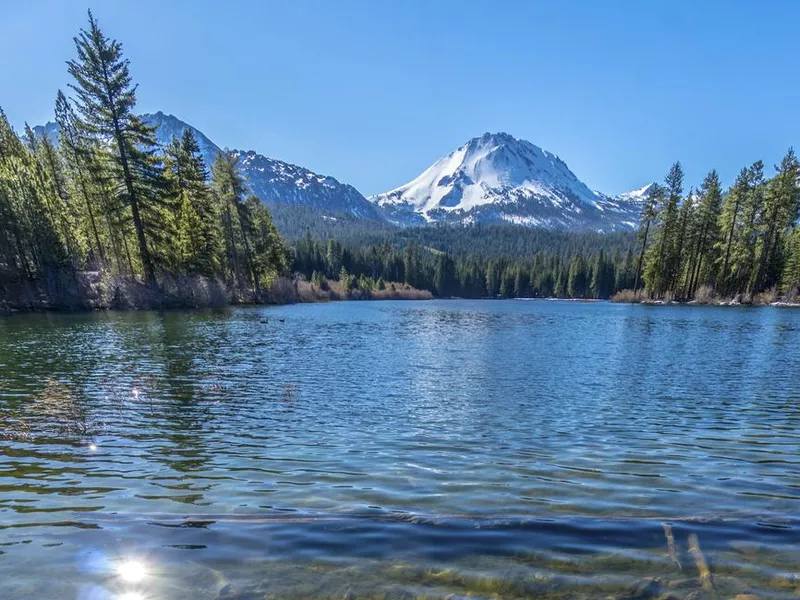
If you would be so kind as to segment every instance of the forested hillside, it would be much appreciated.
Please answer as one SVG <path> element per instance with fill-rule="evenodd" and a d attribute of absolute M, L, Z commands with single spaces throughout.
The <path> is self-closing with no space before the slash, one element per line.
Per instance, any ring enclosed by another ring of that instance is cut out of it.
<path fill-rule="evenodd" d="M 66 64 L 73 80 L 67 93 L 57 92 L 54 113 L 61 134 L 57 146 L 46 135 L 36 136 L 29 126 L 20 138 L 0 110 L 0 281 L 35 280 L 55 270 L 95 270 L 120 274 L 139 279 L 155 289 L 162 278 L 177 274 L 191 274 L 224 280 L 231 287 L 256 291 L 290 268 L 290 257 L 264 205 L 249 193 L 231 155 L 220 152 L 212 166 L 204 164 L 196 138 L 189 131 L 163 148 L 157 145 L 153 131 L 135 114 L 136 88 L 120 43 L 105 36 L 90 12 L 88 27 L 75 38 L 75 56 Z"/>
<path fill-rule="evenodd" d="M 322 277 L 338 279 L 341 273 L 374 280 L 401 281 L 418 288 L 427 289 L 440 296 L 481 297 L 536 297 L 607 298 L 616 291 L 634 286 L 634 233 L 603 234 L 559 232 L 515 226 L 475 226 L 424 227 L 397 231 L 377 240 L 375 236 L 351 231 L 341 239 L 317 240 L 310 234 L 294 242 L 296 270 L 318 282 Z"/>

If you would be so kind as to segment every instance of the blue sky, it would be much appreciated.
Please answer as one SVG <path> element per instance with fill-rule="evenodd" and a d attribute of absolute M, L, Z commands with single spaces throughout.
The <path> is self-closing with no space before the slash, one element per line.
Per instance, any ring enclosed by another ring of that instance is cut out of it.
<path fill-rule="evenodd" d="M 674 159 L 683 161 L 689 185 L 697 185 L 708 170 L 716 167 L 727 185 L 742 166 L 760 158 L 772 166 L 790 145 L 800 144 L 800 53 L 797 40 L 800 2 L 613 0 L 572 1 L 328 0 L 149 1 L 0 0 L 0 103 L 15 126 L 50 121 L 56 90 L 70 82 L 63 62 L 74 55 L 72 40 L 91 6 L 106 34 L 122 41 L 139 88 L 139 111 L 172 113 L 197 127 L 221 146 L 250 149 L 338 177 L 368 195 L 404 184 L 441 156 L 484 131 L 506 131 L 558 154 L 589 187 L 613 194 L 662 178 Z"/>

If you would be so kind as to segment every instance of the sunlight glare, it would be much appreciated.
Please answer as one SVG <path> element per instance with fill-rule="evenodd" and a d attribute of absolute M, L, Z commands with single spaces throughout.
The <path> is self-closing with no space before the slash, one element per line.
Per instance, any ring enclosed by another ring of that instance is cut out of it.
<path fill-rule="evenodd" d="M 140 593 L 136 591 L 129 591 L 123 593 L 117 597 L 117 600 L 144 600 L 144 596 Z"/>
<path fill-rule="evenodd" d="M 131 583 L 136 583 L 142 581 L 147 575 L 147 571 L 145 565 L 139 561 L 131 559 L 127 559 L 117 565 L 116 572 L 125 581 Z"/>

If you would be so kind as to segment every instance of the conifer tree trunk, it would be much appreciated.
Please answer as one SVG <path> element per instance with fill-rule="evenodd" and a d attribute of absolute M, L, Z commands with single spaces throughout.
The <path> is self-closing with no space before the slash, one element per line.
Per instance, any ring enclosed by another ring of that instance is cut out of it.
<path fill-rule="evenodd" d="M 773 226 L 774 221 L 776 216 L 777 208 L 774 208 L 769 219 L 770 225 L 765 235 L 757 271 L 751 289 L 751 293 L 756 293 L 761 292 L 766 271 L 766 267 L 772 250 Z"/>
<path fill-rule="evenodd" d="M 641 274 L 648 236 L 649 232 L 650 225 L 650 221 L 648 218 L 646 225 L 645 232 L 643 238 L 642 249 L 639 256 L 634 286 L 634 291 L 638 291 Z"/>
<path fill-rule="evenodd" d="M 86 206 L 90 222 L 90 227 L 93 235 L 100 260 L 102 265 L 105 265 L 106 261 L 105 251 L 100 239 L 95 216 L 85 179 L 82 172 L 79 169 L 77 175 Z"/>
<path fill-rule="evenodd" d="M 253 283 L 256 294 L 260 292 L 259 280 L 253 264 L 251 249 L 244 222 L 244 220 L 239 214 L 239 223 L 245 252 L 245 256 Z"/>
<path fill-rule="evenodd" d="M 123 176 L 130 204 L 139 250 L 141 260 L 144 271 L 145 281 L 153 285 L 157 285 L 153 262 L 148 247 L 140 211 L 138 196 L 135 190 L 126 151 L 125 140 L 120 128 L 118 121 L 115 116 L 114 121 L 115 137 L 117 144 L 120 160 L 120 165 L 123 171 Z"/>
<path fill-rule="evenodd" d="M 726 250 L 723 263 L 722 278 L 723 276 L 722 285 L 722 290 L 724 294 L 727 294 L 730 286 L 728 272 L 729 262 L 736 222 L 739 210 L 740 201 L 737 195 L 737 197 L 734 208 L 730 229 L 728 233 L 726 245 Z"/>

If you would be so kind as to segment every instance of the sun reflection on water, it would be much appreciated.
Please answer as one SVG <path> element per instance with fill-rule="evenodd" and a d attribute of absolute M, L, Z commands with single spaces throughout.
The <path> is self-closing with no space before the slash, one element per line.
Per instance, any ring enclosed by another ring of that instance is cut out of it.
<path fill-rule="evenodd" d="M 127 559 L 117 564 L 116 571 L 119 577 L 124 581 L 128 583 L 138 583 L 147 577 L 147 569 L 144 563 L 138 560 L 132 559 Z M 128 600 L 134 600 L 132 598 Z"/>

